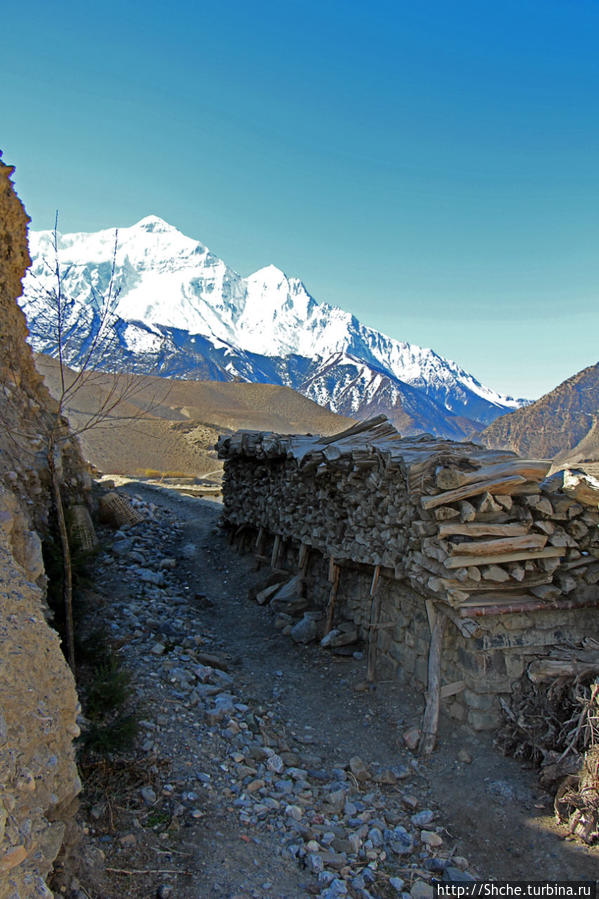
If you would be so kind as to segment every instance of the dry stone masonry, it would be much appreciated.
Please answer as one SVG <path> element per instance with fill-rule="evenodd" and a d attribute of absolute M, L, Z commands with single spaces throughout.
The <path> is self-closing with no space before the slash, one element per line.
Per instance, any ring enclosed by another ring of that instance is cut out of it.
<path fill-rule="evenodd" d="M 560 472 L 548 478 L 551 462 L 521 459 L 511 452 L 491 451 L 480 446 L 436 439 L 427 434 L 403 439 L 383 415 L 328 438 L 243 431 L 218 441 L 219 456 L 224 459 L 224 522 L 238 533 L 254 531 L 258 556 L 291 576 L 281 595 L 275 584 L 260 601 L 271 601 L 279 613 L 287 609 L 291 636 L 299 630 L 328 644 L 352 623 L 369 642 L 368 677 L 384 666 L 429 686 L 421 749 L 431 750 L 440 702 L 452 716 L 476 729 L 492 729 L 500 721 L 499 699 L 525 671 L 531 659 L 546 654 L 551 646 L 579 640 L 597 630 L 599 593 L 599 482 L 574 472 Z"/>

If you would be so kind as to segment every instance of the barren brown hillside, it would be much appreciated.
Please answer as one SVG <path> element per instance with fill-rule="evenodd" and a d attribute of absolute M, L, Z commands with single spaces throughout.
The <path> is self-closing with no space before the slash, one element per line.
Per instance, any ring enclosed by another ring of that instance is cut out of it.
<path fill-rule="evenodd" d="M 242 428 L 291 432 L 333 433 L 353 422 L 323 408 L 289 388 L 264 384 L 230 383 L 203 381 L 178 381 L 161 378 L 125 375 L 122 381 L 134 385 L 128 396 L 102 423 L 81 435 L 83 449 L 90 462 L 105 472 L 142 475 L 149 471 L 203 476 L 222 469 L 213 448 L 219 434 Z M 74 428 L 81 428 L 98 407 L 113 383 L 112 377 L 99 372 L 93 374 L 77 392 L 66 411 Z M 58 361 L 46 356 L 37 356 L 36 364 L 51 392 L 57 396 L 60 380 Z M 75 376 L 67 370 L 68 377 Z"/>
<path fill-rule="evenodd" d="M 478 439 L 489 447 L 506 448 L 528 457 L 555 458 L 572 463 L 587 460 L 599 460 L 599 363 L 582 370 L 531 405 L 499 418 L 478 435 Z"/>

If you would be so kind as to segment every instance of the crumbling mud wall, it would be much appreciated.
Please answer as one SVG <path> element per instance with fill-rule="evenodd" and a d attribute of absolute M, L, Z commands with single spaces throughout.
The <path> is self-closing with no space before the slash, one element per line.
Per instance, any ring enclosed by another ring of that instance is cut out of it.
<path fill-rule="evenodd" d="M 41 548 L 50 520 L 51 502 L 46 446 L 49 430 L 56 421 L 56 407 L 35 369 L 27 335 L 25 319 L 16 302 L 21 293 L 21 281 L 30 262 L 27 245 L 28 218 L 10 180 L 13 170 L 0 160 L 0 684 L 0 898 L 52 895 L 44 884 L 74 814 L 75 798 L 80 788 L 74 757 L 73 739 L 79 733 L 76 721 L 78 705 L 74 681 L 61 650 L 58 635 L 47 623 L 48 611 L 45 601 L 46 580 Z M 67 504 L 85 502 L 91 483 L 75 441 L 62 440 L 58 463 Z"/>
<path fill-rule="evenodd" d="M 219 455 L 225 459 L 223 490 L 225 524 L 288 582 L 278 593 L 275 584 L 257 600 L 271 603 L 278 616 L 278 624 L 298 642 L 324 638 L 323 646 L 345 645 L 354 633 L 368 643 L 369 676 L 394 675 L 429 690 L 433 670 L 440 707 L 475 730 L 494 729 L 501 721 L 501 698 L 507 697 L 533 660 L 547 655 L 553 647 L 580 642 L 599 631 L 599 487 L 581 475 L 547 477 L 551 463 L 427 437 L 401 439 L 390 423 L 376 419 L 327 438 L 243 432 L 219 440 Z M 436 630 L 440 652 L 432 653 Z"/>

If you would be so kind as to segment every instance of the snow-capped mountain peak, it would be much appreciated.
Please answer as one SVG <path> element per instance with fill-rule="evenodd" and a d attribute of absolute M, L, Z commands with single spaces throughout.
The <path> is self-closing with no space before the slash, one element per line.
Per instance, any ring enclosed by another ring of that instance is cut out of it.
<path fill-rule="evenodd" d="M 115 258 L 115 228 L 92 233 L 58 234 L 58 253 L 65 278 L 64 291 L 72 300 L 72 329 L 84 341 L 95 324 L 91 312 L 94 292 L 101 292 L 108 287 L 114 257 L 116 278 L 120 291 L 117 312 L 123 324 L 119 331 L 123 359 L 137 370 L 188 377 L 201 367 L 196 356 L 202 346 L 202 360 L 219 358 L 209 369 L 211 377 L 272 381 L 293 386 L 336 411 L 357 415 L 384 394 L 387 404 L 411 401 L 421 394 L 437 408 L 443 431 L 445 417 L 466 417 L 482 424 L 523 404 L 481 385 L 472 375 L 433 351 L 393 339 L 361 324 L 353 315 L 339 308 L 316 302 L 300 279 L 289 277 L 272 263 L 243 278 L 203 245 L 155 215 L 148 215 L 132 226 L 119 229 Z M 23 307 L 28 315 L 35 349 L 52 352 L 50 336 L 43 333 L 39 286 L 51 280 L 52 231 L 30 233 L 32 268 L 24 283 Z M 426 421 L 435 419 L 429 408 Z M 76 353 L 68 361 L 76 364 Z"/>
<path fill-rule="evenodd" d="M 153 232 L 177 231 L 178 229 L 168 223 L 158 216 L 151 214 L 143 218 L 132 227 L 138 229 L 142 229 Z"/>

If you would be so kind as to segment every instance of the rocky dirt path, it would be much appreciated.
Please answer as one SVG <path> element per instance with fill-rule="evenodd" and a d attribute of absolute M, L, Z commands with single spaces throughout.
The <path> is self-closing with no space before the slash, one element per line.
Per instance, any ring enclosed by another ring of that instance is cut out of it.
<path fill-rule="evenodd" d="M 94 777 L 85 801 L 90 826 L 83 853 L 94 872 L 81 877 L 80 896 L 139 896 L 255 899 L 316 896 L 344 897 L 432 896 L 433 878 L 595 879 L 599 874 L 599 853 L 564 841 L 553 826 L 547 797 L 538 789 L 534 774 L 496 753 L 488 739 L 475 737 L 451 724 L 442 725 L 438 749 L 432 760 L 421 761 L 404 746 L 402 732 L 420 719 L 420 696 L 396 682 L 379 683 L 373 691 L 357 691 L 365 676 L 364 659 L 333 656 L 316 646 L 298 647 L 275 629 L 272 613 L 247 599 L 248 590 L 264 579 L 266 572 L 253 572 L 253 559 L 233 552 L 218 527 L 219 505 L 132 483 L 120 488 L 141 502 L 151 517 L 140 525 L 110 535 L 110 549 L 98 560 L 99 614 L 108 625 L 125 664 L 132 673 L 141 725 L 137 756 L 117 800 L 110 785 L 94 790 Z"/>

